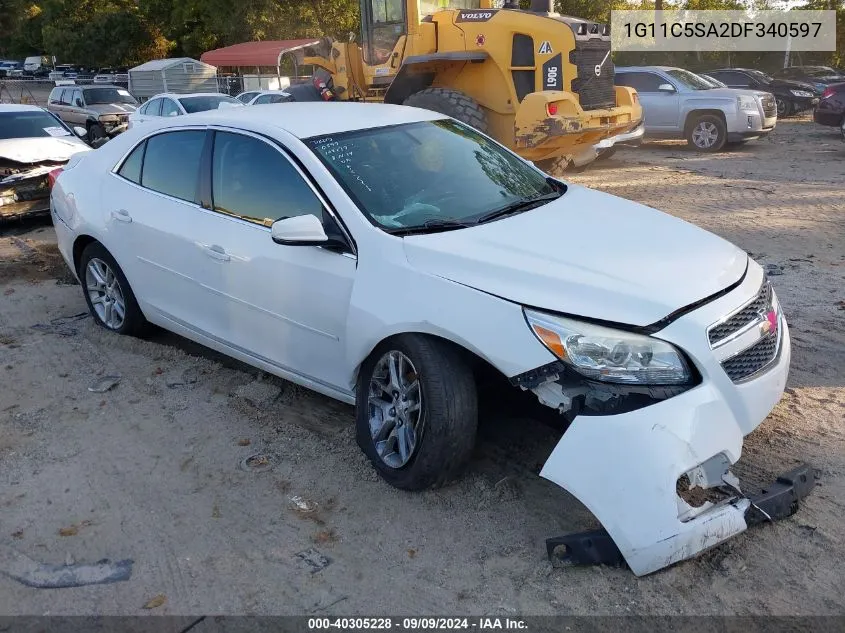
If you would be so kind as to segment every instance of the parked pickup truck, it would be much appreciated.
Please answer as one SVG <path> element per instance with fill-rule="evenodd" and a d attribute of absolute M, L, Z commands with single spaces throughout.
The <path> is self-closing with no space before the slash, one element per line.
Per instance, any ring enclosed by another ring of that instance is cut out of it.
<path fill-rule="evenodd" d="M 701 151 L 719 151 L 727 143 L 738 143 L 764 136 L 774 130 L 777 120 L 777 105 L 773 95 L 761 91 L 714 87 L 713 83 L 689 71 L 679 68 L 656 66 L 616 67 L 615 85 L 628 86 L 636 89 L 642 105 L 646 137 L 686 138 L 689 145 Z"/>

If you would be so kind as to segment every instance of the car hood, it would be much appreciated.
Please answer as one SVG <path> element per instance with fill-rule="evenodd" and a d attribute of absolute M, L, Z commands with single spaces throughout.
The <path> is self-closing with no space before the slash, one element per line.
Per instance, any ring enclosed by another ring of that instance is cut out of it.
<path fill-rule="evenodd" d="M 770 85 L 773 88 L 782 88 L 796 90 L 801 90 L 813 92 L 815 87 L 811 84 L 806 82 L 783 79 L 773 79 Z"/>
<path fill-rule="evenodd" d="M 523 305 L 579 316 L 639 326 L 654 324 L 671 313 L 721 291 L 741 279 L 747 267 L 747 254 L 728 242 L 693 225 L 645 206 L 572 184 L 562 198 L 533 210 L 475 227 L 431 234 L 404 237 L 404 246 L 408 262 L 417 269 Z"/>
<path fill-rule="evenodd" d="M 72 136 L 50 137 L 0 140 L 0 158 L 27 164 L 33 164 L 46 161 L 59 162 L 67 161 L 71 156 L 82 151 L 88 151 L 92 149 L 82 141 Z"/>
<path fill-rule="evenodd" d="M 116 114 L 130 114 L 136 110 L 137 106 L 130 104 L 95 104 L 86 106 L 86 109 L 101 115 Z"/>

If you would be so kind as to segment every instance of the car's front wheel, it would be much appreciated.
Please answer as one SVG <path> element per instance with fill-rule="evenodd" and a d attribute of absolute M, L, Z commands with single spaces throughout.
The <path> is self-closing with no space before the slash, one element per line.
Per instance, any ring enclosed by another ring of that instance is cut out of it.
<path fill-rule="evenodd" d="M 471 369 L 457 351 L 446 342 L 425 335 L 408 334 L 395 337 L 380 345 L 363 364 L 359 374 L 356 408 L 357 441 L 382 478 L 395 487 L 407 490 L 418 490 L 445 485 L 454 479 L 468 462 L 475 442 L 478 414 L 476 386 Z"/>
<path fill-rule="evenodd" d="M 793 112 L 794 108 L 792 103 L 782 97 L 776 97 L 777 116 L 780 118 L 789 117 Z"/>
<path fill-rule="evenodd" d="M 121 334 L 140 335 L 146 330 L 148 324 L 138 305 L 136 298 L 124 274 L 113 257 L 103 245 L 97 242 L 92 242 L 83 250 L 79 263 L 78 274 L 89 310 L 97 323 L 107 329 Z"/>
<path fill-rule="evenodd" d="M 845 116 L 843 116 L 843 118 L 840 124 L 840 130 L 842 137 L 843 141 L 845 141 Z"/>
<path fill-rule="evenodd" d="M 711 152 L 720 151 L 725 144 L 727 139 L 727 131 L 725 123 L 720 117 L 713 115 L 703 115 L 698 117 L 688 126 L 687 139 L 688 144 L 701 151 Z"/>

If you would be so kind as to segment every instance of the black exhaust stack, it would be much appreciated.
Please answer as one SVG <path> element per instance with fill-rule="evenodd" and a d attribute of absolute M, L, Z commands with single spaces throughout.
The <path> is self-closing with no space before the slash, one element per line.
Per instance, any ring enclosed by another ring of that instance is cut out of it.
<path fill-rule="evenodd" d="M 554 13 L 554 0 L 531 0 L 531 4 L 530 9 L 532 12 L 543 13 Z"/>

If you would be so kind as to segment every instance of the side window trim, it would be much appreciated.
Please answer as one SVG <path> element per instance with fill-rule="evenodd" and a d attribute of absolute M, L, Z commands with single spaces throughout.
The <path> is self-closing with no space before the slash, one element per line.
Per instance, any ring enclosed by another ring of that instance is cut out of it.
<path fill-rule="evenodd" d="M 329 202 L 328 198 L 316 184 L 310 175 L 291 152 L 279 141 L 251 131 L 212 125 L 209 129 L 215 132 L 222 132 L 241 135 L 253 138 L 265 143 L 281 154 L 284 159 L 288 161 L 317 198 L 325 211 L 338 227 L 345 240 L 353 256 L 357 257 L 357 246 L 350 232 L 337 212 Z M 207 186 L 210 193 L 212 186 L 212 152 L 209 151 L 208 169 L 203 168 L 200 179 L 207 179 Z M 241 222 L 270 231 L 270 227 L 231 216 L 232 220 Z M 218 215 L 222 215 L 213 210 L 213 201 L 209 195 L 211 209 L 208 211 Z"/>

